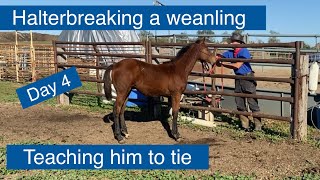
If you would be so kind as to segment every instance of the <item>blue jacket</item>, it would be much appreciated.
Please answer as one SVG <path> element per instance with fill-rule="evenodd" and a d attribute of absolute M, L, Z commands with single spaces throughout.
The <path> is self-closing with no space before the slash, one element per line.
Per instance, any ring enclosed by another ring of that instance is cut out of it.
<path fill-rule="evenodd" d="M 251 59 L 251 57 L 250 53 L 247 48 L 241 48 L 236 57 L 234 57 L 234 50 L 229 50 L 223 53 L 222 55 L 224 58 L 240 58 Z M 244 62 L 240 68 L 238 69 L 234 69 L 234 73 L 237 75 L 241 75 L 246 74 L 250 72 L 252 72 L 252 70 L 251 66 L 249 62 Z"/>

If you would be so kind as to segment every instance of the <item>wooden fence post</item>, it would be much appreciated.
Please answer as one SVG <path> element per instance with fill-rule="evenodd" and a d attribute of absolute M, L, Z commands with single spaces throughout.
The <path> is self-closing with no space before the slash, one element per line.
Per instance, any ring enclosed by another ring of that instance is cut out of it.
<path fill-rule="evenodd" d="M 97 87 L 98 93 L 102 93 L 102 84 L 98 82 L 96 83 Z M 95 63 L 96 66 L 100 66 L 100 60 L 101 56 L 96 56 Z M 101 80 L 100 76 L 100 72 L 99 69 L 95 69 L 96 73 L 96 76 L 97 80 Z M 102 98 L 101 96 L 97 96 L 97 100 L 99 107 L 101 104 Z M 96 53 L 100 53 L 99 48 L 98 50 L 97 45 L 93 45 L 93 48 Z"/>
<path fill-rule="evenodd" d="M 297 91 L 299 99 L 298 110 L 298 124 L 296 137 L 298 141 L 303 141 L 307 140 L 307 111 L 308 91 L 308 74 L 309 56 L 305 55 L 304 55 L 300 57 L 300 75 L 299 79 L 300 87 L 298 93 Z"/>
<path fill-rule="evenodd" d="M 68 105 L 70 104 L 70 100 L 69 96 L 65 94 L 62 94 L 56 97 L 57 103 L 57 104 L 61 104 Z M 54 57 L 55 73 L 58 73 L 59 72 L 58 65 L 59 61 L 57 56 L 57 52 L 58 50 L 56 45 L 56 41 L 51 42 L 53 43 Z"/>
<path fill-rule="evenodd" d="M 15 31 L 15 57 L 16 73 L 16 81 L 19 82 L 19 74 L 20 64 L 18 56 L 18 33 L 19 32 Z"/>
<path fill-rule="evenodd" d="M 37 78 L 36 77 L 36 67 L 35 56 L 35 52 L 33 44 L 33 35 L 31 30 L 30 32 L 30 52 L 31 68 L 32 78 L 32 82 L 35 82 Z"/>
<path fill-rule="evenodd" d="M 302 44 L 299 40 L 298 42 L 297 40 L 296 45 L 295 62 L 293 71 L 294 83 L 294 87 L 291 89 L 294 89 L 293 93 L 294 101 L 294 105 L 292 109 L 293 113 L 291 125 L 290 130 L 291 128 L 291 134 L 293 139 L 295 140 L 302 141 L 306 140 L 307 136 L 307 110 L 308 88 L 307 82 L 308 70 L 308 56 L 301 56 L 300 53 L 300 49 Z"/>

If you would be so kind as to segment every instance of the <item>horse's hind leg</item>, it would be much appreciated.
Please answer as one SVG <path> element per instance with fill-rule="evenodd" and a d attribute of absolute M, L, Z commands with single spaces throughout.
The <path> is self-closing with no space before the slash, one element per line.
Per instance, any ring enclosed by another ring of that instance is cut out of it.
<path fill-rule="evenodd" d="M 114 122 L 114 137 L 118 140 L 119 144 L 121 142 L 122 144 L 123 138 L 121 135 L 119 121 L 119 115 L 117 105 L 116 106 L 117 102 L 116 104 L 115 102 L 113 110 Z"/>
<path fill-rule="evenodd" d="M 114 120 L 115 130 L 115 137 L 118 141 L 120 143 L 124 143 L 125 139 L 123 137 L 121 133 L 124 133 L 127 138 L 128 136 L 127 130 L 124 117 L 124 113 L 128 96 L 131 88 L 129 87 L 120 87 L 122 88 L 117 88 L 117 94 L 116 101 L 114 105 L 114 112 L 115 118 L 114 116 L 115 122 Z"/>
<path fill-rule="evenodd" d="M 127 100 L 128 102 L 128 97 L 127 97 L 122 107 L 120 115 L 120 124 L 121 128 L 120 126 L 121 133 L 126 137 L 124 138 L 128 138 L 129 136 L 129 134 L 126 126 L 124 114 L 126 108 Z"/>
<path fill-rule="evenodd" d="M 125 140 L 124 139 L 121 134 L 120 127 L 120 119 L 121 111 L 125 101 L 126 96 L 123 95 L 118 93 L 114 106 L 114 113 L 113 111 L 114 117 L 114 135 L 116 139 L 117 139 L 119 143 L 124 143 Z"/>

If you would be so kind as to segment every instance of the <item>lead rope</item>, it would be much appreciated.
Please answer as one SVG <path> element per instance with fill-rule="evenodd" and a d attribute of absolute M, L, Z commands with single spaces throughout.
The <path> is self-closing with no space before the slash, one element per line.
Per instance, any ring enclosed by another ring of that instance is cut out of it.
<path fill-rule="evenodd" d="M 216 66 L 216 64 L 214 64 L 210 69 L 208 63 L 204 62 L 202 62 L 202 71 L 204 75 L 205 73 L 205 72 L 209 74 L 213 74 L 215 70 Z M 221 91 L 225 90 L 224 89 L 224 81 L 222 77 L 221 79 Z M 206 87 L 205 78 L 203 75 L 203 82 L 204 90 L 206 93 Z M 224 73 L 224 67 L 225 66 L 221 65 L 221 69 L 220 69 L 222 76 Z M 206 98 L 205 98 L 207 102 L 211 102 L 211 100 L 207 95 Z M 217 98 L 216 101 L 216 103 L 219 103 L 221 100 L 221 98 Z M 216 54 L 216 50 L 215 49 L 214 54 Z"/>
<path fill-rule="evenodd" d="M 208 63 L 203 61 L 202 62 L 202 67 L 203 73 L 204 75 L 206 70 L 206 73 L 211 74 L 213 74 L 215 70 L 216 66 L 216 64 L 212 65 L 212 66 L 210 69 Z M 203 75 L 203 82 L 204 92 L 206 92 L 206 85 L 205 78 Z M 211 100 L 207 95 L 206 98 L 205 98 L 207 102 L 211 102 Z M 213 55 L 214 53 L 215 58 L 216 57 L 216 53 L 217 49 L 215 49 Z M 216 99 L 216 102 L 219 102 L 220 100 L 221 99 Z M 223 69 L 221 72 L 223 73 Z M 223 83 L 222 81 L 222 85 L 223 87 Z"/>
<path fill-rule="evenodd" d="M 224 79 L 225 78 L 221 77 L 221 91 L 224 91 Z M 224 72 L 224 67 L 221 63 L 220 72 L 223 76 Z M 220 103 L 221 101 L 221 97 L 216 99 L 216 103 Z M 222 57 L 220 56 L 217 58 L 219 59 Z"/>
<path fill-rule="evenodd" d="M 209 68 L 209 66 L 207 62 L 202 62 L 202 66 L 203 74 L 208 73 L 208 74 L 212 74 L 214 71 L 215 65 L 212 66 L 214 67 Z M 206 85 L 205 78 L 203 75 L 203 84 L 204 90 L 206 93 Z M 206 101 L 211 102 L 211 100 L 206 94 Z"/>
<path fill-rule="evenodd" d="M 224 80 L 223 79 L 225 78 L 222 77 L 221 80 L 221 91 L 223 91 L 224 87 Z M 220 68 L 221 71 L 222 76 L 223 75 L 224 73 L 224 67 L 225 66 L 221 65 L 221 70 Z"/>

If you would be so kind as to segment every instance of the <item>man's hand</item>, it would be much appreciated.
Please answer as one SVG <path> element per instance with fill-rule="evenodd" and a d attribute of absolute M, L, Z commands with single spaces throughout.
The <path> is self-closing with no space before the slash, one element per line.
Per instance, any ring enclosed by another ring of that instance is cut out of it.
<path fill-rule="evenodd" d="M 221 67 L 222 63 L 220 60 L 223 56 L 220 54 L 216 54 L 216 64 L 215 62 L 216 66 Z"/>

